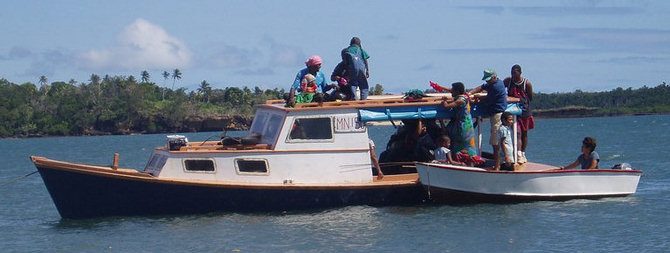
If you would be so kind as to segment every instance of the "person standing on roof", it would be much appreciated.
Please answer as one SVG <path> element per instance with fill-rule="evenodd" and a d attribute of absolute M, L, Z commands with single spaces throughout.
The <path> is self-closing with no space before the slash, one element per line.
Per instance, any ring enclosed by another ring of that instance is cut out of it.
<path fill-rule="evenodd" d="M 525 153 L 528 142 L 528 130 L 533 129 L 534 127 L 534 121 L 531 110 L 530 103 L 532 101 L 533 93 L 533 88 L 531 82 L 527 79 L 521 76 L 522 72 L 520 65 L 517 64 L 511 67 L 511 77 L 505 78 L 504 83 L 507 88 L 508 96 L 508 100 L 511 102 L 519 102 L 522 110 L 521 116 L 517 117 L 517 123 L 519 124 L 521 143 L 520 149 L 517 155 L 519 163 L 523 163 L 527 162 Z"/>
<path fill-rule="evenodd" d="M 507 91 L 502 80 L 499 79 L 494 69 L 485 69 L 483 78 L 481 79 L 487 82 L 469 91 L 469 96 L 485 90 L 487 93 L 485 100 L 486 100 L 487 108 L 490 114 L 491 129 L 490 130 L 490 143 L 493 148 L 493 154 L 495 161 L 494 170 L 500 170 L 500 158 L 499 154 L 500 150 L 499 141 L 497 133 L 502 124 L 501 119 L 502 113 L 506 110 L 507 104 Z"/>
<path fill-rule="evenodd" d="M 306 74 L 310 74 L 315 77 L 316 85 L 316 94 L 315 96 L 317 101 L 322 102 L 323 100 L 323 94 L 321 93 L 328 90 L 332 87 L 327 84 L 327 80 L 324 73 L 320 71 L 322 63 L 322 59 L 319 55 L 314 55 L 309 58 L 305 63 L 306 67 L 297 73 L 292 86 L 289 92 L 289 98 L 288 105 L 292 106 L 296 104 L 295 98 L 296 92 L 304 92 L 301 87 L 302 81 Z"/>
<path fill-rule="evenodd" d="M 360 88 L 360 100 L 366 100 L 369 92 L 369 86 L 367 80 L 369 77 L 369 64 L 368 59 L 371 57 L 362 49 L 361 40 L 357 37 L 353 37 L 350 42 L 350 46 L 342 50 L 341 53 L 342 59 L 347 67 L 348 83 L 354 94 L 356 93 L 356 88 Z"/>

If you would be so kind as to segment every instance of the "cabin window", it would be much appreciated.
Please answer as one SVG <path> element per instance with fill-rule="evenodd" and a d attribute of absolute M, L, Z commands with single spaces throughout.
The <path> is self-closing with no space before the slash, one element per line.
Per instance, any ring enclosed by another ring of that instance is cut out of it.
<path fill-rule="evenodd" d="M 215 171 L 214 162 L 213 160 L 207 159 L 188 159 L 184 160 L 184 167 L 186 171 L 205 172 L 211 172 Z"/>
<path fill-rule="evenodd" d="M 155 176 L 161 171 L 167 160 L 167 156 L 156 154 L 154 154 L 149 161 L 146 166 L 144 171 L 149 173 Z"/>
<path fill-rule="evenodd" d="M 239 174 L 268 174 L 268 170 L 267 161 L 264 159 L 235 159 L 236 167 Z"/>
<path fill-rule="evenodd" d="M 333 138 L 331 122 L 331 119 L 327 117 L 321 118 L 298 118 L 294 120 L 289 137 L 289 140 L 329 140 Z"/>
<path fill-rule="evenodd" d="M 268 115 L 268 113 L 258 113 L 253 120 L 252 126 L 250 132 L 253 133 L 262 134 L 263 132 L 263 128 L 266 124 L 265 125 L 265 121 Z"/>
<path fill-rule="evenodd" d="M 160 159 L 160 155 L 154 155 L 150 158 L 152 159 L 148 162 L 146 168 L 145 166 L 145 171 L 155 168 L 156 168 L 156 165 Z"/>
<path fill-rule="evenodd" d="M 267 138 L 268 143 L 274 143 L 279 130 L 281 126 L 283 120 L 283 116 L 281 115 L 272 114 L 269 119 L 267 125 L 267 126 L 263 135 L 264 138 L 268 137 Z"/>

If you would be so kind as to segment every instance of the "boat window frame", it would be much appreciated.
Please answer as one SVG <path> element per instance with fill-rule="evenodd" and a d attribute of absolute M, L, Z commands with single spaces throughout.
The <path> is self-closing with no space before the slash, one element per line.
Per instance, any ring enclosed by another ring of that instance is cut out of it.
<path fill-rule="evenodd" d="M 263 131 L 261 139 L 263 143 L 269 144 L 274 146 L 282 130 L 283 125 L 286 117 L 285 114 L 274 113 L 268 112 L 268 114 L 264 124 Z M 277 122 L 273 123 L 273 120 L 277 120 Z M 274 130 L 274 132 L 270 133 L 271 130 Z"/>
<path fill-rule="evenodd" d="M 255 116 L 249 131 L 251 132 L 249 133 L 264 134 L 265 131 L 266 133 L 267 124 L 266 122 L 270 119 L 271 113 L 266 111 L 261 111 L 263 112 L 260 112 Z M 259 131 L 254 131 L 257 130 Z"/>
<path fill-rule="evenodd" d="M 267 159 L 263 158 L 234 158 L 234 163 L 236 174 L 241 175 L 263 176 L 269 176 L 270 174 L 270 168 Z M 264 162 L 266 170 L 265 172 L 249 172 L 241 171 L 238 162 L 240 161 L 260 161 Z"/>
<path fill-rule="evenodd" d="M 309 116 L 294 116 L 287 132 L 286 143 L 333 143 L 335 139 L 335 133 L 333 129 L 333 120 L 332 116 L 314 115 Z M 303 119 L 326 119 L 330 127 L 330 139 L 291 139 L 291 131 L 292 127 L 297 121 Z"/>
<path fill-rule="evenodd" d="M 166 155 L 158 153 L 153 153 L 151 156 L 144 169 L 144 173 L 145 172 L 149 173 L 155 176 L 159 174 L 162 170 L 166 163 L 168 158 Z"/>
<path fill-rule="evenodd" d="M 182 158 L 181 160 L 182 168 L 185 173 L 195 173 L 210 174 L 214 174 L 218 171 L 217 166 L 215 159 L 211 158 Z M 186 164 L 187 159 L 188 160 L 202 160 L 211 161 L 212 163 L 213 170 L 209 171 L 210 170 L 188 170 Z"/>

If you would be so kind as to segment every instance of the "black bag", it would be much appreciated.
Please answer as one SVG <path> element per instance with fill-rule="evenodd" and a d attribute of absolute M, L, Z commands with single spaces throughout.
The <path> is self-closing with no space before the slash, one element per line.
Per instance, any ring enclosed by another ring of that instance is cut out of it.
<path fill-rule="evenodd" d="M 350 81 L 356 78 L 365 78 L 366 74 L 366 69 L 364 60 L 362 57 L 362 53 L 360 49 L 354 46 L 355 52 L 350 52 L 349 49 L 344 49 L 342 52 L 342 57 L 347 67 L 347 72 L 349 76 Z"/>

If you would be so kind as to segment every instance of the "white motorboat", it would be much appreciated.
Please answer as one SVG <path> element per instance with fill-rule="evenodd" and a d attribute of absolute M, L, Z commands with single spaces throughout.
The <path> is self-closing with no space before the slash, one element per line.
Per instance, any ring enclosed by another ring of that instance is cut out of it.
<path fill-rule="evenodd" d="M 628 168 L 612 169 L 578 170 L 558 170 L 558 167 L 529 162 L 521 165 L 514 171 L 493 171 L 480 168 L 436 163 L 420 163 L 416 165 L 421 181 L 428 193 L 430 199 L 440 202 L 462 203 L 475 202 L 498 202 L 544 200 L 560 200 L 578 198 L 595 198 L 625 196 L 635 193 L 642 171 Z"/>

